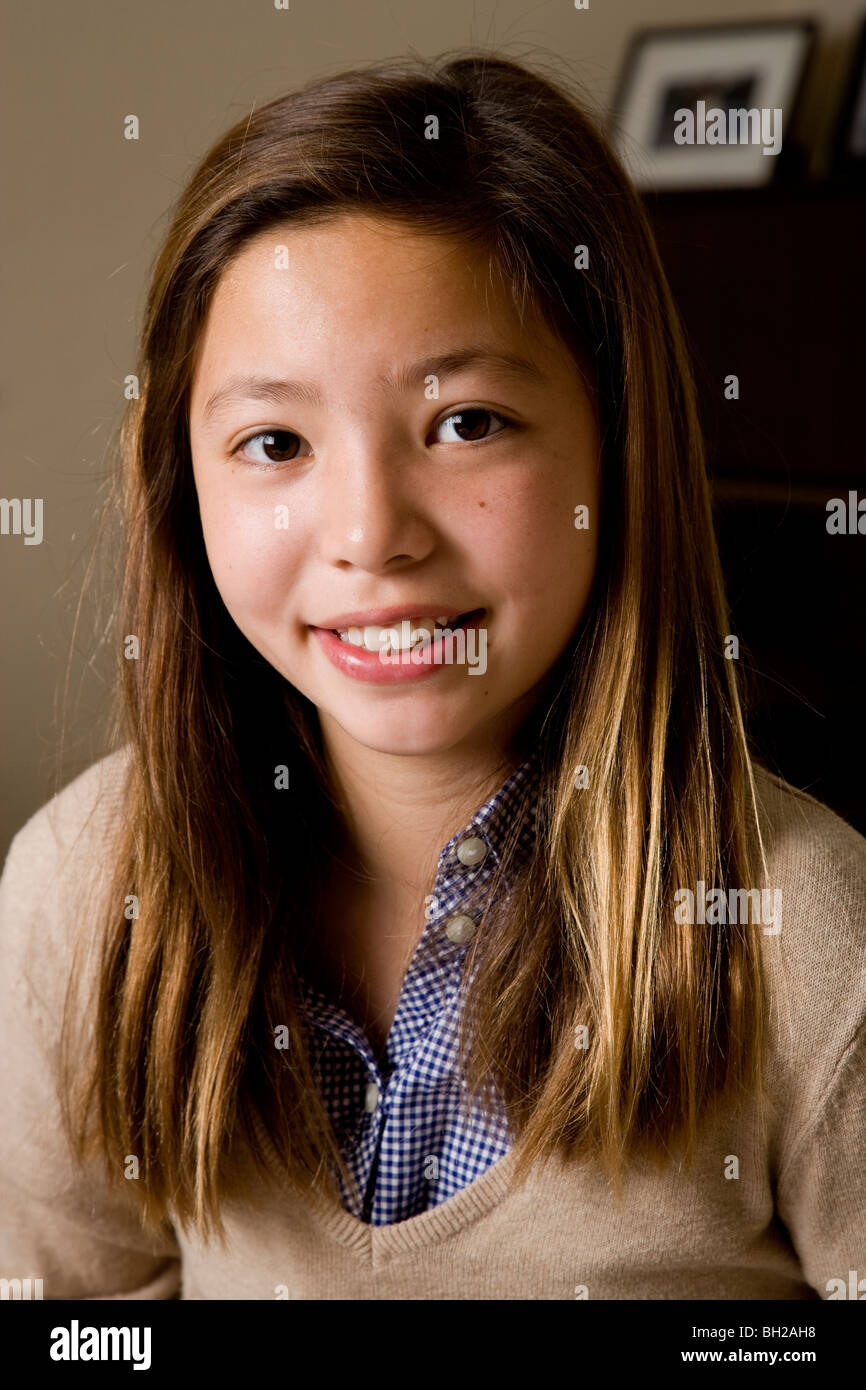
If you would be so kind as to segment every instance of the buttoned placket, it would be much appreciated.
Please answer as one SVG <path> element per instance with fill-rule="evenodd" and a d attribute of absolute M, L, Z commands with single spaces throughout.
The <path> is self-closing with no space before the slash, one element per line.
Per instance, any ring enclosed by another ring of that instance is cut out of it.
<path fill-rule="evenodd" d="M 385 1068 L 381 1068 L 361 1027 L 342 1009 L 308 986 L 306 993 L 314 1026 L 348 1046 L 351 1055 L 339 1064 L 340 1068 L 356 1065 L 358 1073 L 354 1120 L 345 1112 L 346 1104 L 336 1106 L 343 1119 L 342 1148 L 354 1177 L 359 1182 L 360 1202 L 340 1184 L 344 1205 L 363 1221 L 387 1225 L 400 1201 L 394 1194 L 395 1155 L 403 1152 L 399 1138 L 405 1119 L 408 1086 L 412 1099 L 428 1085 L 447 1087 L 452 1059 L 456 1057 L 456 1013 L 465 953 L 475 936 L 486 900 L 484 891 L 498 864 L 498 854 L 483 824 L 489 803 L 441 851 L 422 934 L 405 975 L 387 1043 Z M 386 1161 L 385 1181 L 379 1183 L 380 1161 L 389 1141 L 389 1126 L 397 1125 Z M 413 1061 L 432 1038 L 431 1059 L 425 1059 L 418 1074 L 413 1075 Z M 494 1141 L 491 1152 L 505 1151 L 499 1135 L 497 1151 Z"/>
<path fill-rule="evenodd" d="M 405 1077 L 405 1065 L 420 1034 L 430 1029 L 445 1010 L 454 1004 L 466 951 L 477 930 L 477 917 L 461 911 L 440 909 L 430 912 L 404 980 L 386 1048 L 391 1073 L 384 1078 L 368 1046 L 368 1081 L 359 1147 L 369 1173 L 360 1216 L 368 1222 L 375 1216 L 379 1158 L 386 1135 L 389 1115 Z M 444 901 L 451 907 L 461 907 L 477 888 L 480 868 L 488 860 L 488 877 L 497 858 L 487 838 L 468 827 L 442 851 L 431 897 L 434 903 Z M 437 972 L 439 1001 L 428 1013 L 407 1017 L 404 1000 L 412 997 L 418 976 L 431 968 Z"/>

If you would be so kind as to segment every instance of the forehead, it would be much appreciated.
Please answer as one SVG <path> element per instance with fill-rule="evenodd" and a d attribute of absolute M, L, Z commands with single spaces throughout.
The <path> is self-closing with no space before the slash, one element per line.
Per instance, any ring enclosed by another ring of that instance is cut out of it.
<path fill-rule="evenodd" d="M 363 359 L 383 370 L 405 356 L 484 336 L 542 362 L 558 352 L 554 337 L 531 305 L 521 319 L 491 256 L 468 240 L 351 212 L 311 225 L 279 224 L 247 242 L 223 272 L 214 291 L 197 348 L 194 385 L 235 369 L 242 359 L 277 353 L 293 366 L 320 360 L 323 353 L 342 361 Z"/>
<path fill-rule="evenodd" d="M 390 219 L 359 212 L 337 214 L 309 225 L 285 222 L 251 238 L 235 256 L 222 275 L 213 300 L 252 295 L 259 289 L 274 293 L 283 289 L 296 298 L 336 297 L 351 301 L 374 297 L 380 302 L 388 299 L 390 286 L 394 295 L 417 297 L 430 290 L 440 293 L 450 284 L 459 285 L 463 297 L 469 284 L 496 309 L 505 308 L 506 295 L 491 258 L 471 242 L 443 232 L 436 233 Z"/>

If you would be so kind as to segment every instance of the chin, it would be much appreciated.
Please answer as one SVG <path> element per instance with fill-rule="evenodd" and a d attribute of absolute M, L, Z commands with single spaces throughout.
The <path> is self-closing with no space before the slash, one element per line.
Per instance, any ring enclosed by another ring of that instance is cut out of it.
<path fill-rule="evenodd" d="M 351 738 L 366 748 L 394 756 L 428 756 L 446 752 L 467 737 L 471 731 L 471 723 L 457 720 L 452 724 L 444 720 L 441 714 L 424 719 L 414 719 L 408 710 L 402 717 L 394 713 L 366 718 L 360 717 L 357 709 L 347 712 L 344 718 L 340 709 L 333 709 L 331 715 Z"/>

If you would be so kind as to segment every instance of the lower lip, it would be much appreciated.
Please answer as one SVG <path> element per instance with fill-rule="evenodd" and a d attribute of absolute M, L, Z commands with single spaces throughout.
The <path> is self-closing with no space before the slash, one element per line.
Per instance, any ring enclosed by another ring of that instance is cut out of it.
<path fill-rule="evenodd" d="M 434 662 L 432 658 L 436 649 L 442 645 L 443 639 L 438 637 L 426 644 L 421 653 L 414 653 L 417 659 L 406 661 L 382 662 L 379 654 L 343 641 L 332 630 L 310 627 L 325 654 L 336 668 L 344 674 L 361 682 L 380 684 L 400 683 L 428 678 L 443 670 L 454 669 L 456 664 L 441 660 Z M 460 630 L 468 630 L 480 626 L 487 610 L 477 610 L 465 623 L 460 623 Z"/>

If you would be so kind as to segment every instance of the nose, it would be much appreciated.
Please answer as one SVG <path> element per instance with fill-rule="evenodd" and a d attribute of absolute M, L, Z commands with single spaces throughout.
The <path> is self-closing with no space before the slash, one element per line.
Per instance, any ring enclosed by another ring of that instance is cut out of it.
<path fill-rule="evenodd" d="M 418 473 L 398 450 L 379 441 L 358 442 L 357 438 L 340 450 L 339 460 L 321 471 L 318 532 L 320 551 L 326 563 L 339 567 L 353 567 L 373 572 L 381 572 L 422 560 L 430 553 L 435 541 L 433 526 L 425 514 L 425 503 L 419 487 Z"/>

